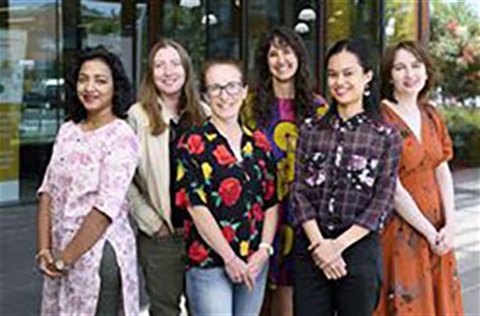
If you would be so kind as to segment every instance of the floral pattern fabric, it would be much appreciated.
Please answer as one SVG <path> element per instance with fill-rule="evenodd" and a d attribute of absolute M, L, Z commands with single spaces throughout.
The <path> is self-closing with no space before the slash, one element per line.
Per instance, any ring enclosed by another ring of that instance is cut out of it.
<path fill-rule="evenodd" d="M 292 213 L 289 207 L 289 195 L 290 187 L 294 179 L 294 170 L 295 154 L 298 132 L 296 121 L 294 100 L 290 99 L 277 99 L 272 108 L 272 118 L 264 131 L 272 147 L 273 154 L 277 168 L 277 195 L 279 202 L 279 219 L 276 237 L 273 244 L 275 250 L 273 255 L 270 260 L 269 281 L 269 286 L 290 286 L 294 283 L 292 279 L 293 273 L 293 248 L 295 231 L 292 224 L 293 220 Z M 327 106 L 323 98 L 317 96 L 312 107 L 315 111 L 317 115 L 323 115 L 327 110 Z"/>
<path fill-rule="evenodd" d="M 344 121 L 336 114 L 308 119 L 301 128 L 297 150 L 297 158 L 295 164 L 295 181 L 292 187 L 291 202 L 295 220 L 294 224 L 299 226 L 308 220 L 316 219 L 322 233 L 342 232 L 355 224 L 376 232 L 382 229 L 386 218 L 393 210 L 393 196 L 397 179 L 397 171 L 401 150 L 401 136 L 392 126 L 370 119 L 363 111 Z"/>
<path fill-rule="evenodd" d="M 238 256 L 245 260 L 258 249 L 261 238 L 265 210 L 278 203 L 275 193 L 276 180 L 275 169 L 270 143 L 263 133 L 258 131 L 252 132 L 245 128 L 241 143 L 241 149 L 242 161 L 238 161 L 229 145 L 227 140 L 221 135 L 212 123 L 207 122 L 200 127 L 193 127 L 183 135 L 178 145 L 180 158 L 178 162 L 175 204 L 184 209 L 188 206 L 206 206 L 214 217 L 224 236 Z M 188 266 L 204 268 L 223 266 L 223 260 L 201 237 L 191 219 L 187 219 L 184 224 L 188 256 Z"/>
<path fill-rule="evenodd" d="M 47 193 L 52 197 L 51 218 L 51 248 L 63 250 L 71 241 L 82 224 L 86 215 L 95 207 L 111 219 L 111 223 L 103 235 L 92 248 L 82 255 L 74 264 L 67 276 L 53 279 L 48 277 L 44 278 L 41 315 L 93 315 L 96 309 L 100 287 L 99 270 L 105 242 L 109 242 L 115 251 L 121 274 L 124 313 L 128 315 L 139 315 L 139 290 L 135 238 L 128 219 L 128 211 L 126 199 L 126 192 L 138 162 L 139 146 L 135 134 L 125 122 L 118 119 L 96 130 L 89 132 L 82 131 L 79 125 L 70 121 L 61 126 L 55 143 L 53 153 L 41 186 L 37 192 Z"/>
<path fill-rule="evenodd" d="M 383 285 L 381 293 L 380 302 L 375 315 L 463 315 L 460 279 L 457 273 L 455 256 L 453 251 L 441 257 L 436 255 L 432 252 L 426 239 L 398 215 L 394 214 L 387 223 L 381 237 L 383 249 L 384 267 Z M 403 147 L 399 167 L 399 177 L 402 184 L 409 193 L 423 214 L 434 226 L 437 230 L 445 225 L 445 215 L 443 210 L 440 189 L 435 177 L 435 169 L 440 163 L 450 160 L 453 155 L 452 144 L 445 125 L 432 106 L 425 104 L 421 105 L 422 129 L 421 140 L 418 140 L 408 126 L 389 106 L 396 106 L 388 101 L 384 101 L 383 107 L 385 111 L 387 120 L 395 124 L 398 128 L 403 138 Z"/>

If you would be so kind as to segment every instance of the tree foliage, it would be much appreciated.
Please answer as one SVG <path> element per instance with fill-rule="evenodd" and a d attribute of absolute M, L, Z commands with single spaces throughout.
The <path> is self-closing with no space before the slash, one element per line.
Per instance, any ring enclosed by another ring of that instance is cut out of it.
<path fill-rule="evenodd" d="M 480 17 L 475 12 L 471 6 L 475 4 L 459 0 L 458 2 L 445 3 L 440 1 L 432 1 L 432 9 L 430 22 L 431 30 L 429 46 L 431 55 L 434 59 L 439 71 L 439 85 L 442 91 L 443 96 L 463 103 L 466 99 L 473 98 L 480 95 Z"/>

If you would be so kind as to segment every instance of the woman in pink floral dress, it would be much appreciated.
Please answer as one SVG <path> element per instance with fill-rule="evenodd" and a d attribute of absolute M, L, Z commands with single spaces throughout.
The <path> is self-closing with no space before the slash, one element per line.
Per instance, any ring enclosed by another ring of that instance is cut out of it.
<path fill-rule="evenodd" d="M 131 88 L 119 58 L 100 47 L 82 52 L 67 81 L 67 103 L 70 107 L 69 120 L 61 126 L 55 143 L 52 157 L 39 190 L 38 223 L 38 252 L 36 257 L 40 271 L 45 275 L 44 282 L 41 315 L 83 315 L 116 314 L 139 315 L 139 305 L 136 246 L 133 232 L 128 221 L 127 206 L 125 195 L 138 161 L 138 144 L 135 134 L 123 120 L 128 106 L 132 100 Z"/>

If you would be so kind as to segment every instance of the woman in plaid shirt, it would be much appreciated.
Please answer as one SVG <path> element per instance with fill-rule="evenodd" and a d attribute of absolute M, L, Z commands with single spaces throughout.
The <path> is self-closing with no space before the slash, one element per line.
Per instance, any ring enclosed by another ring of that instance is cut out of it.
<path fill-rule="evenodd" d="M 385 218 L 393 211 L 393 196 L 397 175 L 397 168 L 401 151 L 401 137 L 396 130 L 384 123 L 374 92 L 373 72 L 364 43 L 345 40 L 335 44 L 328 53 L 326 61 L 329 91 L 333 98 L 332 106 L 324 117 L 315 117 L 307 120 L 301 128 L 296 152 L 295 177 L 291 199 L 296 225 L 300 227 L 295 248 L 294 297 L 295 315 L 306 315 L 314 311 L 318 315 L 371 315 L 376 303 L 381 281 L 381 254 L 377 232 L 382 228 Z"/>

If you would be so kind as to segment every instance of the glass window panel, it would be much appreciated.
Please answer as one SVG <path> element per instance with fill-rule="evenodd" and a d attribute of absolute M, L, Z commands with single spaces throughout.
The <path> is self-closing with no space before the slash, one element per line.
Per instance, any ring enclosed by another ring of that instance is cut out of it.
<path fill-rule="evenodd" d="M 61 88 L 63 84 L 60 66 L 61 38 L 59 1 L 10 1 L 2 14 L 3 19 L 0 30 L 0 145 L 0 202 L 13 202 L 23 199 L 34 199 L 36 190 L 50 156 L 51 145 L 63 116 L 63 110 L 61 106 Z"/>
<path fill-rule="evenodd" d="M 208 36 L 208 55 L 210 58 L 215 57 L 226 57 L 239 60 L 240 56 L 241 17 L 241 9 L 242 1 L 236 0 L 229 1 L 223 0 L 209 0 L 208 7 L 208 19 L 206 19 Z"/>
<path fill-rule="evenodd" d="M 378 2 L 374 1 L 346 0 L 342 1 L 332 0 L 326 0 L 326 18 L 327 40 L 328 47 L 339 40 L 355 37 L 365 41 L 366 45 L 373 45 L 378 47 L 379 43 L 378 32 L 378 23 L 377 18 Z"/>
<path fill-rule="evenodd" d="M 87 0 L 81 0 L 81 23 L 79 26 L 81 29 L 81 36 L 82 48 L 103 45 L 110 51 L 115 54 L 121 59 L 127 74 L 132 82 L 134 78 L 132 59 L 132 35 L 123 36 L 122 31 L 122 11 L 123 7 L 121 1 L 109 1 Z"/>
<path fill-rule="evenodd" d="M 384 4 L 385 8 L 384 19 L 385 26 L 384 31 L 386 42 L 388 44 L 395 43 L 404 40 L 416 40 L 418 36 L 417 33 L 418 12 L 417 7 L 419 5 L 417 1 L 387 0 Z"/>
<path fill-rule="evenodd" d="M 203 0 L 183 0 L 179 1 L 169 0 L 164 0 L 164 5 L 163 27 L 162 31 L 165 36 L 179 42 L 188 52 L 196 69 L 199 69 L 201 64 L 204 62 L 206 53 L 206 24 L 201 22 L 205 14 L 205 4 Z"/>
<path fill-rule="evenodd" d="M 317 50 L 317 45 L 320 44 L 316 42 L 318 26 L 318 6 L 317 8 L 318 1 L 314 0 L 297 0 L 295 3 L 295 7 L 293 12 L 295 12 L 294 23 L 295 23 L 293 27 L 297 33 L 301 36 L 305 44 L 309 56 L 309 63 L 312 79 L 315 78 L 316 71 L 315 70 L 318 61 Z M 321 60 L 319 64 L 322 64 Z"/>

